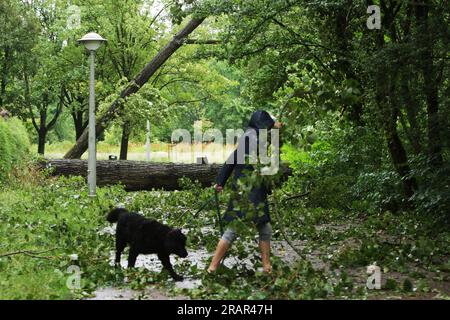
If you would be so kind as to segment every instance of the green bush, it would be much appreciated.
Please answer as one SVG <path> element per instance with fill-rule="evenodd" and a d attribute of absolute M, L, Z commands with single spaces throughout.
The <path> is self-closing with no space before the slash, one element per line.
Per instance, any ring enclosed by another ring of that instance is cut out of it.
<path fill-rule="evenodd" d="M 411 200 L 413 200 L 418 213 L 429 216 L 432 216 L 438 219 L 437 224 L 447 229 L 450 223 L 450 181 L 448 177 L 450 176 L 450 161 L 446 160 L 440 167 L 434 167 L 429 164 L 427 157 L 421 156 L 416 156 L 411 159 L 413 171 L 412 174 L 415 176 L 419 183 L 420 187 L 414 195 Z"/>
<path fill-rule="evenodd" d="M 393 212 L 397 212 L 401 208 L 403 201 L 401 181 L 400 181 L 397 173 L 392 168 L 383 168 L 370 172 L 363 172 L 358 175 L 356 182 L 351 189 L 352 196 L 357 200 L 361 200 L 368 204 L 366 209 L 369 211 L 384 211 L 388 210 Z"/>
<path fill-rule="evenodd" d="M 19 165 L 25 160 L 29 152 L 30 142 L 25 128 L 22 124 L 20 120 L 16 119 L 4 120 L 0 118 L 0 180 L 3 180 L 9 172 L 14 166 Z"/>

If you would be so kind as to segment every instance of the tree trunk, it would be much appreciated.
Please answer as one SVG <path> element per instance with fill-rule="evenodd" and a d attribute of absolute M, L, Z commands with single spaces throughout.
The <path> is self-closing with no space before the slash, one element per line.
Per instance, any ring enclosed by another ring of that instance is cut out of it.
<path fill-rule="evenodd" d="M 127 160 L 128 147 L 130 132 L 128 123 L 124 123 L 122 127 L 122 136 L 121 141 L 120 156 L 120 160 Z"/>
<path fill-rule="evenodd" d="M 362 91 L 362 90 L 358 76 L 355 72 L 351 63 L 348 59 L 348 56 L 351 56 L 353 34 L 349 31 L 350 29 L 348 26 L 349 23 L 348 8 L 353 5 L 351 0 L 346 2 L 341 8 L 337 9 L 335 24 L 335 29 L 336 37 L 338 40 L 338 49 L 340 53 L 337 57 L 336 68 L 340 70 L 344 74 L 345 78 L 341 81 L 353 79 L 358 83 L 358 89 Z M 362 119 L 363 109 L 363 105 L 361 101 L 357 101 L 345 106 L 348 115 L 348 119 L 357 126 L 365 126 Z"/>
<path fill-rule="evenodd" d="M 389 152 L 393 163 L 395 168 L 402 180 L 405 197 L 408 199 L 412 197 L 414 193 L 417 188 L 417 183 L 414 177 L 410 177 L 411 170 L 408 164 L 407 154 L 405 150 L 398 134 L 397 127 L 397 120 L 398 116 L 397 111 L 392 111 L 391 118 L 386 120 L 385 128 L 388 147 Z"/>
<path fill-rule="evenodd" d="M 442 151 L 442 144 L 440 134 L 439 108 L 438 85 L 436 70 L 433 61 L 433 47 L 432 34 L 430 33 L 429 22 L 429 1 L 425 1 L 422 3 L 417 4 L 416 15 L 419 24 L 418 33 L 418 37 L 419 47 L 422 53 L 418 56 L 420 57 L 424 84 L 424 91 L 426 96 L 428 125 L 428 151 L 430 162 L 434 167 L 441 166 L 443 162 Z"/>
<path fill-rule="evenodd" d="M 42 155 L 46 154 L 45 153 L 45 148 L 46 136 L 47 132 L 46 130 L 41 128 L 38 133 L 38 153 Z"/>
<path fill-rule="evenodd" d="M 408 159 L 406 151 L 400 138 L 398 133 L 397 126 L 398 115 L 399 109 L 392 100 L 392 96 L 396 93 L 394 89 L 396 85 L 398 72 L 397 66 L 389 66 L 383 61 L 379 61 L 376 73 L 376 101 L 383 117 L 383 121 L 384 131 L 389 153 L 394 167 L 398 174 L 403 185 L 404 195 L 407 202 L 417 190 L 417 182 L 415 177 L 411 176 L 411 169 L 408 163 Z M 381 29 L 377 34 L 376 41 L 377 49 L 380 51 L 384 49 L 384 34 Z"/>
<path fill-rule="evenodd" d="M 415 154 L 419 154 L 422 152 L 420 127 L 417 120 L 419 107 L 415 97 L 411 91 L 408 76 L 405 72 L 400 79 L 401 93 L 402 103 L 404 106 L 410 127 L 409 131 L 407 127 L 404 132 L 410 132 L 407 135 L 409 139 Z"/>
<path fill-rule="evenodd" d="M 40 123 L 37 131 L 38 135 L 38 153 L 44 155 L 45 151 L 45 143 L 47 131 L 46 125 L 47 117 L 47 113 L 46 106 L 45 109 L 40 110 Z M 48 102 L 48 98 L 47 94 L 44 94 L 44 98 L 43 96 L 45 106 Z"/>
<path fill-rule="evenodd" d="M 0 94 L 0 107 L 4 105 L 6 98 L 6 88 L 8 80 L 9 65 L 10 61 L 10 51 L 9 47 L 5 46 L 4 51 L 4 57 L 2 71 L 1 77 Z"/>
<path fill-rule="evenodd" d="M 179 179 L 185 177 L 199 181 L 203 187 L 208 187 L 212 185 L 222 165 L 218 164 L 202 165 L 204 164 L 183 164 L 161 163 L 153 163 L 137 161 L 107 161 L 97 161 L 97 182 L 98 186 L 114 185 L 120 182 L 124 185 L 126 190 L 131 191 L 159 189 L 172 190 L 180 189 Z M 47 160 L 39 164 L 41 168 L 53 168 L 52 174 L 57 176 L 61 175 L 66 176 L 87 176 L 87 161 L 83 160 Z M 291 172 L 287 166 L 282 165 L 281 169 L 286 178 Z"/>
<path fill-rule="evenodd" d="M 119 98 L 112 103 L 112 104 L 102 117 L 97 120 L 96 127 L 96 135 L 99 136 L 107 127 L 112 120 L 116 117 L 118 112 L 122 106 L 120 101 L 137 92 L 162 65 L 176 50 L 182 46 L 183 42 L 189 34 L 190 34 L 203 22 L 205 18 L 194 18 L 179 32 L 175 35 L 171 41 L 163 48 L 157 54 L 144 68 L 141 72 L 121 93 Z M 76 143 L 66 154 L 63 158 L 70 159 L 79 159 L 87 149 L 88 145 L 88 131 L 85 129 L 83 133 Z"/>
<path fill-rule="evenodd" d="M 85 125 L 83 117 L 84 112 L 82 111 L 73 111 L 72 113 L 72 117 L 74 121 L 75 132 L 76 136 L 76 140 L 78 140 L 81 136 L 86 126 Z"/>

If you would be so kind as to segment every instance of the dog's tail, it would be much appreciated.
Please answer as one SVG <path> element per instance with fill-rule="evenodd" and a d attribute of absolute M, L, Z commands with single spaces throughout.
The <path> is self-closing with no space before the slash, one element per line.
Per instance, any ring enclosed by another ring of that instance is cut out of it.
<path fill-rule="evenodd" d="M 128 212 L 126 209 L 122 208 L 114 208 L 116 209 L 112 209 L 107 216 L 107 218 L 106 218 L 108 222 L 113 223 L 117 222 L 122 214 Z"/>

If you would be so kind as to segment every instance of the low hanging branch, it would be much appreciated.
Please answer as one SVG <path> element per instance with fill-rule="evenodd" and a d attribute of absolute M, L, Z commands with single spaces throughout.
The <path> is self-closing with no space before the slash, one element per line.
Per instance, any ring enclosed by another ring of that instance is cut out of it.
<path fill-rule="evenodd" d="M 304 259 L 304 257 L 303 252 L 295 247 L 295 246 L 290 239 L 285 230 L 285 226 L 284 223 L 279 214 L 278 207 L 278 199 L 274 191 L 273 196 L 273 211 L 278 222 L 280 229 L 280 231 L 284 239 L 288 244 L 300 258 Z M 290 198 L 292 199 L 304 196 L 308 194 L 309 192 L 304 194 L 292 197 Z"/>
<path fill-rule="evenodd" d="M 311 192 L 309 191 L 301 194 L 290 196 L 286 198 L 283 199 L 283 203 L 284 202 L 300 198 L 302 198 L 310 194 Z"/>
<path fill-rule="evenodd" d="M 206 40 L 194 39 L 186 39 L 185 42 L 187 44 L 207 45 L 214 45 L 223 43 L 219 40 L 213 39 Z"/>
<path fill-rule="evenodd" d="M 59 248 L 54 248 L 52 249 L 42 251 L 22 250 L 8 253 L 2 254 L 0 254 L 0 258 L 17 255 L 22 254 L 23 254 L 30 257 L 37 258 L 47 259 L 51 259 L 51 258 L 39 255 L 50 252 L 55 250 Z"/>
<path fill-rule="evenodd" d="M 203 22 L 205 18 L 194 18 L 179 32 L 175 35 L 171 41 L 159 51 L 155 57 L 147 64 L 138 76 L 131 81 L 128 85 L 120 94 L 119 98 L 114 101 L 109 108 L 96 122 L 96 135 L 99 136 L 107 127 L 112 120 L 116 117 L 122 106 L 121 101 L 140 90 L 143 85 L 147 83 L 150 78 L 171 56 L 175 52 L 182 46 L 186 38 Z M 83 133 L 72 148 L 67 152 L 64 158 L 69 159 L 79 159 L 88 147 L 88 131 L 86 128 Z"/>

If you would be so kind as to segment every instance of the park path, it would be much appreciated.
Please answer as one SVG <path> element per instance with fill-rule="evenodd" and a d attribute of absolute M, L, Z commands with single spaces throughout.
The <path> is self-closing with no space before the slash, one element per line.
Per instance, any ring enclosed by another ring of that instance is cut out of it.
<path fill-rule="evenodd" d="M 449 278 L 449 273 L 441 274 L 427 271 L 412 265 L 407 269 L 411 271 L 422 273 L 429 284 L 430 291 L 413 294 L 401 294 L 397 292 L 381 291 L 376 290 L 369 295 L 368 299 L 434 299 L 439 298 L 439 293 L 450 296 L 450 282 L 436 280 L 437 276 Z M 141 292 L 127 288 L 98 288 L 94 293 L 93 300 L 185 300 L 190 298 L 182 295 L 174 296 L 163 289 L 151 285 Z M 328 263 L 323 261 L 325 257 L 349 247 L 357 247 L 359 242 L 350 237 L 319 250 L 307 250 L 304 256 L 316 270 L 322 270 L 340 275 L 341 270 L 333 270 Z M 206 249 L 200 248 L 196 250 L 189 250 L 188 258 L 180 259 L 171 256 L 171 261 L 175 269 L 177 264 L 184 263 L 197 266 L 198 270 L 206 270 L 206 264 L 212 253 L 208 253 Z M 273 255 L 278 257 L 290 265 L 296 263 L 300 258 L 287 242 L 278 240 L 273 242 Z M 139 255 L 136 262 L 136 267 L 142 267 L 153 272 L 159 272 L 162 266 L 156 255 Z M 345 268 L 345 271 L 356 285 L 364 287 L 368 277 L 366 267 Z M 201 280 L 186 278 L 181 282 L 176 282 L 175 286 L 180 289 L 194 289 L 201 286 Z M 406 278 L 410 278 L 408 274 L 390 271 L 382 276 L 382 286 L 386 283 L 387 278 L 392 279 L 401 284 Z M 246 263 L 251 269 L 252 264 L 249 258 L 241 260 L 231 256 L 225 260 L 225 266 L 231 268 L 236 264 Z M 334 233 L 345 232 L 351 225 L 321 225 L 316 228 L 325 228 Z M 301 250 L 307 249 L 307 241 L 294 240 L 292 245 Z M 124 253 L 121 262 L 122 268 L 127 266 L 127 258 Z M 113 227 L 108 227 L 103 230 L 111 235 L 115 231 Z M 114 266 L 114 252 L 111 250 L 110 259 L 111 266 Z M 204 228 L 204 232 L 209 232 L 208 228 Z M 255 255 L 257 249 L 255 244 Z"/>
<path fill-rule="evenodd" d="M 142 291 L 133 290 L 128 288 L 120 288 L 107 287 L 98 289 L 94 293 L 95 297 L 86 299 L 89 300 L 186 300 L 190 297 L 182 296 L 171 296 L 166 292 L 162 290 L 150 287 L 148 287 Z"/>
<path fill-rule="evenodd" d="M 149 285 L 145 290 L 141 291 L 124 288 L 107 287 L 99 288 L 93 292 L 93 297 L 87 300 L 185 300 L 190 298 L 182 295 L 174 296 L 162 289 Z M 198 269 L 202 270 L 206 269 L 206 262 L 212 255 L 202 248 L 197 250 L 190 250 L 187 258 L 183 259 L 177 259 L 171 255 L 171 261 L 176 271 L 176 265 L 181 262 L 193 265 L 197 265 Z M 162 266 L 156 255 L 139 255 L 136 262 L 136 268 L 142 267 L 153 272 L 159 272 Z M 297 260 L 295 252 L 289 248 L 287 244 L 281 241 L 276 241 L 273 246 L 274 255 L 278 256 L 288 263 L 292 263 Z M 201 281 L 196 279 L 185 278 L 182 282 L 175 282 L 175 286 L 180 289 L 193 289 L 201 286 Z M 225 261 L 225 266 L 230 268 L 239 263 L 245 263 L 251 266 L 251 263 L 249 259 L 240 260 L 235 257 L 228 257 Z M 127 267 L 127 257 L 124 253 L 121 260 L 121 267 Z M 114 252 L 112 251 L 110 257 L 110 262 L 113 267 L 114 261 Z"/>

